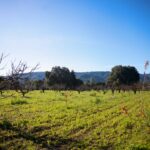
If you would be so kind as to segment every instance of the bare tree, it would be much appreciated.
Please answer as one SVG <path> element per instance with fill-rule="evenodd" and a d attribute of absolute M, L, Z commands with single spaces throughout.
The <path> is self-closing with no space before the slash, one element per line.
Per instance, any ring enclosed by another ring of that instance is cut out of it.
<path fill-rule="evenodd" d="M 22 94 L 23 97 L 30 91 L 32 90 L 32 84 L 33 82 L 31 80 L 31 76 L 34 71 L 38 69 L 39 65 L 38 63 L 37 65 L 33 67 L 29 70 L 29 68 L 26 63 L 25 63 L 21 61 L 20 61 L 16 66 L 14 62 L 11 63 L 11 70 L 9 75 L 9 79 L 12 90 L 13 89 Z"/>
<path fill-rule="evenodd" d="M 3 90 L 7 88 L 6 85 L 7 87 L 7 81 L 5 76 L 4 78 L 4 76 L 0 74 L 0 94 L 2 95 L 3 94 Z M 5 70 L 3 69 L 7 66 L 5 65 L 3 65 L 3 63 L 4 59 L 9 55 L 4 55 L 4 54 L 3 52 L 0 56 L 0 71 Z"/>
<path fill-rule="evenodd" d="M 145 89 L 145 85 L 146 77 L 146 71 L 149 65 L 149 61 L 146 61 L 144 65 L 144 70 L 145 68 L 144 72 L 143 85 L 143 89 Z"/>
<path fill-rule="evenodd" d="M 1 65 L 3 61 L 6 56 L 2 53 L 0 57 L 0 65 Z M 3 70 L 4 68 L 5 67 L 0 67 L 0 70 Z"/>

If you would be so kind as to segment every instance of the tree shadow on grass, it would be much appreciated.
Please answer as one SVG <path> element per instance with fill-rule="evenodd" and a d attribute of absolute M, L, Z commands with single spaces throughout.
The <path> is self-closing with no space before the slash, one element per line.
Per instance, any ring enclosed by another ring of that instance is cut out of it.
<path fill-rule="evenodd" d="M 79 148 L 84 147 L 84 144 L 82 142 L 71 138 L 59 136 L 59 135 L 50 136 L 47 134 L 40 136 L 33 134 L 33 132 L 28 132 L 24 129 L 20 129 L 10 123 L 7 123 L 7 125 L 0 123 L 0 129 L 8 131 L 12 131 L 15 132 L 16 135 L 8 136 L 9 135 L 3 136 L 4 141 L 5 140 L 9 140 L 12 141 L 14 137 L 14 139 L 23 139 L 28 141 L 32 141 L 39 149 L 48 149 L 52 150 L 67 149 L 72 149 L 70 148 L 75 147 Z M 44 128 L 43 129 L 44 131 Z"/>

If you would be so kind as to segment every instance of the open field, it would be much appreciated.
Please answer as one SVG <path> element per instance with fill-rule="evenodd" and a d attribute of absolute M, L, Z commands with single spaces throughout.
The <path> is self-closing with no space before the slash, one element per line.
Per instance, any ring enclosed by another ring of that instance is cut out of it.
<path fill-rule="evenodd" d="M 59 149 L 94 149 L 111 150 L 120 149 L 143 150 L 150 149 L 150 92 L 144 92 L 133 94 L 133 92 L 115 93 L 113 96 L 110 91 L 105 94 L 103 92 L 87 91 L 79 93 L 75 91 L 67 92 L 46 91 L 44 94 L 39 91 L 33 91 L 26 95 L 28 97 L 23 98 L 15 93 L 13 96 L 5 98 L 1 97 L 0 102 L 0 149 L 12 150 L 14 149 L 18 150 Z M 10 91 L 3 94 L 5 95 L 9 95 L 14 92 Z"/>

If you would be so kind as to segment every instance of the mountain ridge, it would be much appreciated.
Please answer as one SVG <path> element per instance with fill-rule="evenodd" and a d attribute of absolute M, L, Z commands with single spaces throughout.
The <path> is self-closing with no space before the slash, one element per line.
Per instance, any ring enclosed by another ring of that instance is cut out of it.
<path fill-rule="evenodd" d="M 106 82 L 108 77 L 109 76 L 111 72 L 109 71 L 89 71 L 87 72 L 75 72 L 76 78 L 77 78 L 83 81 L 84 82 L 91 81 L 91 80 L 97 83 L 100 82 Z M 34 80 L 43 80 L 45 77 L 45 72 L 41 71 L 39 72 L 33 72 L 31 76 L 31 79 Z M 149 83 L 150 81 L 150 74 L 147 74 L 146 77 L 146 79 Z M 140 80 L 143 81 L 144 75 L 145 74 L 140 74 Z"/>

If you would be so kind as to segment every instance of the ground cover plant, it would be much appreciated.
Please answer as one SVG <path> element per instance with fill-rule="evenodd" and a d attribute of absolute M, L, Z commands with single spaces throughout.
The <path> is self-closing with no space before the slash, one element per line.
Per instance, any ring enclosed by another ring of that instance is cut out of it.
<path fill-rule="evenodd" d="M 136 150 L 144 149 L 145 150 L 150 149 L 150 91 L 142 91 L 135 94 L 131 91 L 125 92 L 116 92 L 113 96 L 111 91 L 107 91 L 107 93 L 103 95 L 103 91 L 84 91 L 80 92 L 74 91 L 45 91 L 45 93 L 41 93 L 40 91 L 33 91 L 29 93 L 24 97 L 13 91 L 4 91 L 3 95 L 0 100 L 0 149 L 4 150 L 23 149 L 61 149 L 92 149 L 113 150 L 117 149 Z M 13 96 L 6 96 L 11 95 Z"/>

